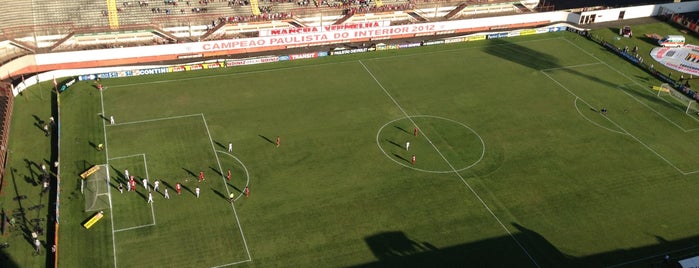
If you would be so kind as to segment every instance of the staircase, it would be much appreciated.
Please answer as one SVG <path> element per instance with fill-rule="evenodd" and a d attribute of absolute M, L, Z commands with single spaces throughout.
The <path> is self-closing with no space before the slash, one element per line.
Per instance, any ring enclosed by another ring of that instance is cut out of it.
<path fill-rule="evenodd" d="M 464 9 L 468 6 L 466 3 L 461 3 L 461 4 L 444 16 L 447 20 L 451 19 L 455 17 Z"/>

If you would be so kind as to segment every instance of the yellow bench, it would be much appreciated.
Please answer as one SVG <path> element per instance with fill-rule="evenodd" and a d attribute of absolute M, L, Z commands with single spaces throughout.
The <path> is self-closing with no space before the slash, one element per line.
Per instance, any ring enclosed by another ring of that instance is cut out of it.
<path fill-rule="evenodd" d="M 86 178 L 94 173 L 100 169 L 100 167 L 96 165 L 94 165 L 87 170 L 80 174 L 80 176 L 82 179 L 86 179 Z"/>
<path fill-rule="evenodd" d="M 100 211 L 93 215 L 90 219 L 86 221 L 83 225 L 86 229 L 88 229 L 97 222 L 104 216 L 102 211 Z"/>

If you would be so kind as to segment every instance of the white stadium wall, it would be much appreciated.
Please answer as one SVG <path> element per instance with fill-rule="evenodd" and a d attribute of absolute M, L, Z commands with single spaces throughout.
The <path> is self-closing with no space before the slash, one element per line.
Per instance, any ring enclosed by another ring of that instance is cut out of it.
<path fill-rule="evenodd" d="M 403 25 L 388 25 L 381 23 L 362 22 L 347 27 L 327 26 L 320 26 L 301 28 L 294 28 L 259 37 L 149 46 L 48 53 L 25 56 L 0 66 L 0 78 L 5 79 L 27 73 L 37 73 L 65 69 L 79 69 L 106 66 L 118 66 L 140 64 L 145 65 L 155 62 L 180 59 L 192 59 L 255 52 L 279 50 L 289 48 L 337 44 L 353 42 L 380 42 L 380 40 L 416 37 L 422 37 L 426 40 L 438 35 L 495 31 L 499 29 L 528 28 L 559 22 L 579 23 L 581 16 L 577 13 L 563 11 L 547 12 L 440 22 Z M 625 11 L 625 18 L 647 17 L 656 15 L 660 12 L 689 12 L 699 10 L 699 1 L 591 11 L 584 12 L 582 16 L 594 14 L 600 17 L 595 22 L 618 20 L 619 11 Z M 46 81 L 44 77 L 39 77 L 40 81 Z"/>
<path fill-rule="evenodd" d="M 693 1 L 691 2 L 685 2 L 665 4 L 639 6 L 631 7 L 585 11 L 580 14 L 580 17 L 584 17 L 594 15 L 595 17 L 594 23 L 598 23 L 607 22 L 620 20 L 620 13 L 620 12 L 624 12 L 623 18 L 621 20 L 630 19 L 642 18 L 660 15 L 663 10 L 673 13 L 682 13 L 693 12 L 699 10 L 699 1 Z M 568 22 L 575 23 L 581 23 L 580 19 L 576 20 L 568 20 Z"/>

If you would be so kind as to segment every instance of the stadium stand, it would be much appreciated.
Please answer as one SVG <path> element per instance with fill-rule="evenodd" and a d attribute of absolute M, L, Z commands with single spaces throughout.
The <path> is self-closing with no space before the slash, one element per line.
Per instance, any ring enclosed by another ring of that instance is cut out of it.
<path fill-rule="evenodd" d="M 318 25 L 328 25 L 377 20 L 386 20 L 396 24 L 457 19 L 494 13 L 513 12 L 523 12 L 521 1 L 499 0 L 470 0 L 466 2 L 449 0 L 387 0 L 379 2 L 360 0 L 262 0 L 258 2 L 260 14 L 255 15 L 248 0 L 175 0 L 153 1 L 142 0 L 116 1 L 79 0 L 74 2 L 61 1 L 36 3 L 12 2 L 11 13 L 18 16 L 0 18 L 3 23 L 0 47 L 0 61 L 4 62 L 25 55 L 35 53 L 131 46 L 137 46 L 181 42 L 185 42 L 254 36 L 261 29 L 284 27 L 304 27 Z M 31 16 L 19 16 L 26 9 L 33 9 Z M 436 16 L 436 12 L 451 11 L 445 16 Z"/>
<path fill-rule="evenodd" d="M 2 83 L 0 86 L 0 191 L 1 193 L 5 184 L 3 176 L 6 162 L 8 141 L 11 118 L 12 113 L 14 96 L 12 94 L 9 83 Z"/>

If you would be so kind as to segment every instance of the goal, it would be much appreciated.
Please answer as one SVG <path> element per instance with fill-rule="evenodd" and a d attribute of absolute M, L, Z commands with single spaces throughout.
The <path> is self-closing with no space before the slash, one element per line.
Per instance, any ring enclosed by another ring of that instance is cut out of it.
<path fill-rule="evenodd" d="M 699 114 L 699 106 L 695 100 L 693 100 L 682 93 L 676 90 L 667 83 L 663 83 L 660 87 L 657 88 L 658 92 L 658 97 L 671 96 L 675 103 L 679 102 L 679 103 L 686 114 L 695 116 Z"/>
<path fill-rule="evenodd" d="M 83 192 L 85 199 L 85 211 L 99 211 L 110 207 L 109 184 L 107 171 L 107 167 L 103 165 L 100 169 L 83 180 Z"/>

